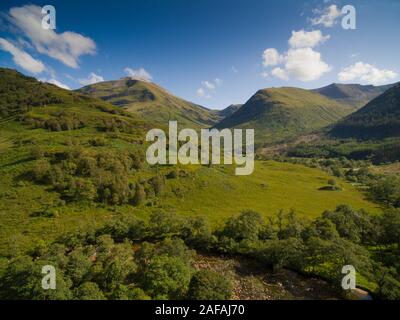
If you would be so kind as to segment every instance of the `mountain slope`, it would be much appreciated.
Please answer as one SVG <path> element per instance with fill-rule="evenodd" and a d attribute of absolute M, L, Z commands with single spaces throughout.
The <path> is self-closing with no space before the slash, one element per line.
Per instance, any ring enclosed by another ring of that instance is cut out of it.
<path fill-rule="evenodd" d="M 242 104 L 233 104 L 224 109 L 219 111 L 218 113 L 222 118 L 226 118 L 230 116 L 238 110 L 244 105 Z"/>
<path fill-rule="evenodd" d="M 370 101 L 394 86 L 394 84 L 379 86 L 368 85 L 352 84 L 345 84 L 333 83 L 333 84 L 320 88 L 313 90 L 313 91 L 342 103 L 345 103 L 354 106 L 354 108 L 358 109 L 366 104 Z"/>
<path fill-rule="evenodd" d="M 59 108 L 66 112 L 73 109 L 82 108 L 81 111 L 88 110 L 92 110 L 101 111 L 106 113 L 119 114 L 124 114 L 133 118 L 133 116 L 110 104 L 99 99 L 76 92 L 60 88 L 52 84 L 41 82 L 32 77 L 26 76 L 12 69 L 0 68 L 0 118 L 2 122 L 9 120 L 16 119 L 17 117 L 30 112 L 40 112 L 49 108 Z"/>
<path fill-rule="evenodd" d="M 272 143 L 292 138 L 298 134 L 309 132 L 315 129 L 318 129 L 333 123 L 352 112 L 352 108 L 314 92 L 297 88 L 285 87 L 283 88 L 272 88 L 259 91 L 237 111 L 229 117 L 217 124 L 216 128 L 230 128 L 234 127 L 243 128 L 255 128 L 255 134 L 256 142 L 261 143 Z"/>
<path fill-rule="evenodd" d="M 142 116 L 146 119 L 166 123 L 170 120 L 177 120 L 180 126 L 184 126 L 197 128 L 202 127 L 209 127 L 221 119 L 217 112 L 189 102 L 174 96 L 156 84 L 135 79 L 129 78 L 124 78 L 119 80 L 99 83 L 87 86 L 80 89 L 78 91 L 101 99 L 111 103 L 116 106 L 122 107 L 128 111 Z"/>
<path fill-rule="evenodd" d="M 400 84 L 398 84 L 393 87 L 367 104 L 366 106 L 342 120 L 333 127 L 330 132 L 332 136 L 344 138 L 378 139 L 389 137 L 400 137 Z"/>

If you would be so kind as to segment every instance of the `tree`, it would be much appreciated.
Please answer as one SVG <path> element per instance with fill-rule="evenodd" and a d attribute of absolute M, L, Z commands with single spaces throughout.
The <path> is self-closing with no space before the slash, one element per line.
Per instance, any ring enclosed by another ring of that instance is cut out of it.
<path fill-rule="evenodd" d="M 396 209 L 388 209 L 390 210 L 386 210 L 380 220 L 383 228 L 383 242 L 387 244 L 397 244 L 399 250 L 400 248 L 400 210 Z"/>
<path fill-rule="evenodd" d="M 124 285 L 120 284 L 116 286 L 112 292 L 111 297 L 112 300 L 149 300 L 151 299 L 141 288 Z"/>
<path fill-rule="evenodd" d="M 141 274 L 142 283 L 145 290 L 154 298 L 165 296 L 171 299 L 179 299 L 184 297 L 188 288 L 191 276 L 191 271 L 187 263 L 178 258 L 165 255 L 154 256 Z"/>
<path fill-rule="evenodd" d="M 237 217 L 233 217 L 229 219 L 226 223 L 222 233 L 226 237 L 234 239 L 236 241 L 240 241 L 245 239 L 250 240 L 257 240 L 264 223 L 260 214 L 254 211 L 244 211 Z"/>
<path fill-rule="evenodd" d="M 146 199 L 146 193 L 143 186 L 139 183 L 137 183 L 136 186 L 135 193 L 133 201 L 134 204 L 138 206 L 139 205 L 143 203 Z"/>
<path fill-rule="evenodd" d="M 292 238 L 284 240 L 269 240 L 264 242 L 264 246 L 259 250 L 257 254 L 259 259 L 272 267 L 274 271 L 278 271 L 285 267 L 291 267 L 295 269 L 302 269 L 304 262 L 304 253 L 305 247 L 300 239 Z"/>
<path fill-rule="evenodd" d="M 229 299 L 232 293 L 232 284 L 230 280 L 223 276 L 215 272 L 210 271 L 206 270 L 201 270 L 194 274 L 191 280 L 189 285 L 188 298 L 192 300 L 225 300 Z"/>
<path fill-rule="evenodd" d="M 83 251 L 81 248 L 79 248 L 72 251 L 69 256 L 68 263 L 66 269 L 67 274 L 71 279 L 76 286 L 80 285 L 84 281 L 88 274 L 92 265 L 92 263 L 87 255 Z"/>
<path fill-rule="evenodd" d="M 86 282 L 82 284 L 75 290 L 75 291 L 74 295 L 76 299 L 81 300 L 107 300 L 97 284 L 93 282 Z"/>

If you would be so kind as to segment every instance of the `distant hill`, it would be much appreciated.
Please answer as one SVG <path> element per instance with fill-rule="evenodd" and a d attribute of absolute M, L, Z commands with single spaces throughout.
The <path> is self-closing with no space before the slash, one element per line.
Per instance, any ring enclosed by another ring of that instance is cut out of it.
<path fill-rule="evenodd" d="M 243 128 L 255 128 L 256 142 L 261 143 L 272 143 L 295 137 L 296 135 L 309 132 L 313 130 L 321 128 L 333 123 L 352 112 L 353 108 L 347 105 L 343 104 L 312 91 L 302 89 L 287 87 L 282 88 L 276 88 L 264 89 L 259 91 L 237 111 L 216 125 L 217 128 L 230 128 L 234 127 Z"/>
<path fill-rule="evenodd" d="M 219 111 L 218 114 L 223 118 L 229 117 L 230 116 L 238 110 L 244 105 L 242 104 L 233 104 L 224 109 Z"/>
<path fill-rule="evenodd" d="M 313 91 L 342 103 L 345 103 L 350 105 L 357 109 L 361 108 L 370 101 L 394 86 L 394 84 L 379 86 L 368 85 L 352 84 L 345 84 L 333 83 L 333 84 L 320 88 L 313 90 Z"/>
<path fill-rule="evenodd" d="M 170 120 L 177 120 L 180 125 L 197 128 L 200 127 L 210 127 L 221 119 L 217 112 L 184 100 L 173 95 L 166 90 L 156 84 L 127 77 L 114 81 L 103 82 L 87 86 L 80 89 L 78 91 L 101 99 L 123 108 L 128 111 L 136 114 L 140 114 L 144 119 L 166 123 Z"/>
<path fill-rule="evenodd" d="M 0 68 L 0 124 L 10 121 L 18 119 L 20 120 L 22 116 L 41 113 L 47 115 L 41 117 L 41 120 L 60 119 L 59 113 L 66 114 L 70 113 L 86 115 L 98 112 L 105 114 L 123 115 L 141 121 L 136 117 L 115 106 L 104 101 L 81 93 L 63 89 L 55 85 L 39 81 L 35 78 L 26 76 L 12 69 Z"/>
<path fill-rule="evenodd" d="M 400 137 L 400 84 L 397 84 L 370 102 L 364 107 L 339 122 L 331 129 L 330 133 L 332 136 L 344 138 L 375 139 L 380 139 L 390 137 Z"/>

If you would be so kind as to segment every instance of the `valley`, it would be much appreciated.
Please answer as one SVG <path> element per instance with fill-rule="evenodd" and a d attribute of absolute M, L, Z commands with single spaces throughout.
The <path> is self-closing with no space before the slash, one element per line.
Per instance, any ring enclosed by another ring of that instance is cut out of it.
<path fill-rule="evenodd" d="M 339 284 L 341 266 L 351 263 L 357 267 L 359 288 L 365 289 L 375 297 L 384 299 L 396 297 L 400 289 L 397 275 L 400 194 L 397 165 L 398 155 L 397 117 L 399 85 L 395 85 L 371 101 L 363 109 L 354 103 L 339 101 L 316 92 L 295 88 L 272 88 L 260 90 L 244 106 L 230 106 L 226 113 L 209 110 L 173 96 L 155 84 L 126 78 L 69 91 L 41 82 L 10 69 L 0 69 L 0 278 L 0 297 L 37 299 L 230 299 L 326 299 L 343 297 Z M 147 147 L 146 133 L 155 128 L 166 128 L 171 118 L 197 130 L 204 128 L 254 128 L 257 147 L 253 174 L 237 177 L 233 165 L 150 165 L 145 157 Z M 45 293 L 34 286 L 40 266 L 49 260 L 61 270 L 60 291 Z M 390 128 L 383 134 L 354 135 L 354 125 L 374 133 L 388 121 Z M 231 278 L 218 278 L 221 268 L 230 272 Z M 13 285 L 15 278 L 26 284 L 20 288 Z"/>

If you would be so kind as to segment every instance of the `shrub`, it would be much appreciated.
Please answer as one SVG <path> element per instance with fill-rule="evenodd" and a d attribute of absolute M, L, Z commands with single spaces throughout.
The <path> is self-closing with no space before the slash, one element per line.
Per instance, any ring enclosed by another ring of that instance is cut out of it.
<path fill-rule="evenodd" d="M 223 276 L 215 272 L 210 271 L 206 270 L 201 270 L 193 275 L 189 285 L 188 298 L 192 300 L 227 300 L 231 297 L 232 291 L 232 284 L 230 280 Z"/>

